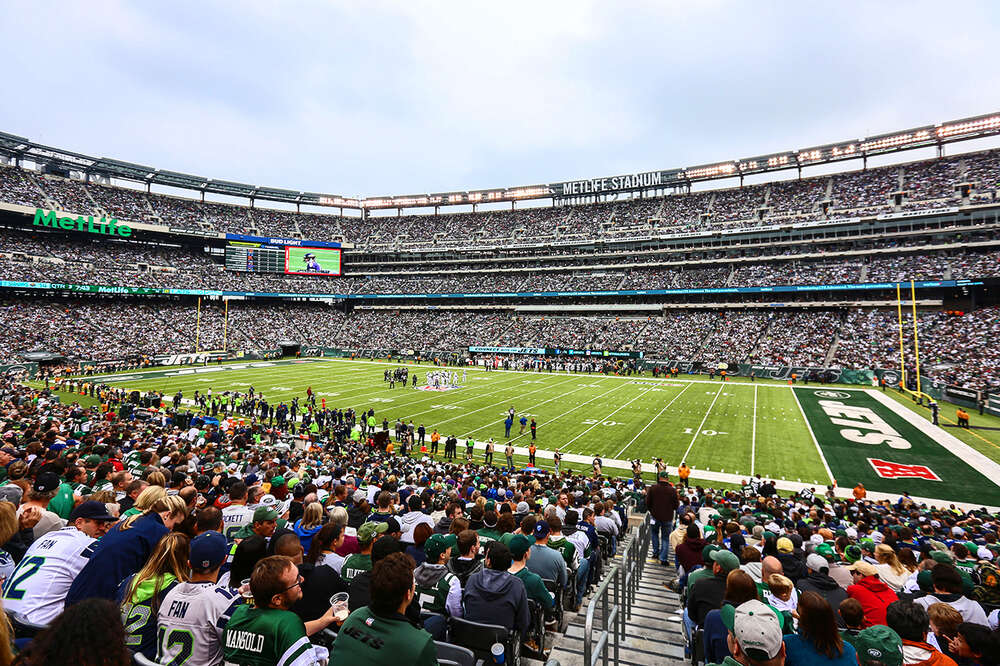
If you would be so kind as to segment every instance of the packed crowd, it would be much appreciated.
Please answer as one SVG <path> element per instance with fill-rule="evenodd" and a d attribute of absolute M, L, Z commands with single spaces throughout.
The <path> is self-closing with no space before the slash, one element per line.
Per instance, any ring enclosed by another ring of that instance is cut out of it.
<path fill-rule="evenodd" d="M 665 586 L 680 593 L 686 652 L 696 662 L 721 665 L 814 666 L 903 666 L 993 666 L 1000 663 L 1000 542 L 1000 517 L 983 508 L 969 511 L 917 504 L 904 493 L 896 502 L 871 500 L 862 483 L 853 488 L 851 499 L 836 498 L 831 487 L 823 494 L 808 488 L 789 498 L 779 497 L 772 483 L 758 477 L 746 480 L 739 492 L 690 488 L 682 467 L 678 470 L 684 486 L 673 487 L 666 472 L 646 494 L 645 505 L 652 517 L 652 550 L 663 566 L 676 567 L 677 577 Z"/>
<path fill-rule="evenodd" d="M 923 162 L 744 187 L 579 206 L 533 208 L 436 215 L 372 215 L 365 219 L 266 209 L 207 202 L 41 174 L 9 167 L 0 168 L 0 200 L 30 206 L 52 206 L 78 214 L 110 214 L 124 221 L 144 221 L 185 229 L 349 241 L 360 247 L 395 247 L 409 243 L 446 245 L 488 239 L 514 240 L 615 237 L 708 229 L 750 228 L 780 222 L 793 222 L 891 212 L 895 210 L 934 209 L 963 203 L 961 186 L 967 183 L 970 203 L 994 202 L 1000 185 L 1000 161 L 996 150 Z"/>
<path fill-rule="evenodd" d="M 75 386 L 100 398 L 103 407 L 86 408 L 54 400 L 48 390 L 31 389 L 6 378 L 0 379 L 0 577 L 6 578 L 2 605 L 10 621 L 0 621 L 0 665 L 19 664 L 127 665 L 135 652 L 161 663 L 264 665 L 438 664 L 436 640 L 462 644 L 485 623 L 506 628 L 502 642 L 512 661 L 522 648 L 541 654 L 545 649 L 545 629 L 559 626 L 565 611 L 579 608 L 588 587 L 597 582 L 625 531 L 628 505 L 641 500 L 641 489 L 630 480 L 559 470 L 518 469 L 475 459 L 427 452 L 424 429 L 396 428 L 399 450 L 374 445 L 376 432 L 389 429 L 373 412 L 320 408 L 311 394 L 279 407 L 278 427 L 265 426 L 254 417 L 262 396 L 242 395 L 210 421 L 162 403 L 152 416 L 121 391 L 104 386 Z M 311 419 L 323 425 L 317 432 L 306 427 Z"/>
<path fill-rule="evenodd" d="M 864 309 L 836 310 L 678 310 L 654 317 L 548 317 L 460 311 L 356 309 L 348 313 L 325 304 L 234 302 L 228 308 L 228 325 L 224 305 L 204 301 L 199 315 L 196 303 L 81 299 L 15 300 L 0 303 L 0 326 L 8 333 L 0 362 L 18 362 L 22 353 L 39 350 L 61 353 L 72 361 L 116 359 L 223 349 L 245 349 L 274 349 L 279 341 L 357 350 L 400 350 L 462 352 L 470 346 L 544 347 L 643 351 L 647 358 L 699 361 L 710 365 L 733 362 L 856 369 L 899 367 L 899 343 L 895 310 Z M 992 306 L 959 315 L 935 311 L 919 312 L 921 373 L 941 382 L 976 389 L 1000 387 L 1000 308 Z M 913 367 L 912 321 L 906 313 L 903 325 L 907 367 Z"/>
<path fill-rule="evenodd" d="M 648 269 L 627 254 L 605 261 L 606 268 L 593 269 L 582 263 L 572 270 L 551 270 L 552 265 L 540 260 L 496 270 L 483 263 L 475 267 L 488 272 L 472 274 L 458 264 L 446 272 L 434 264 L 425 265 L 423 275 L 420 267 L 400 265 L 396 275 L 384 273 L 384 268 L 368 276 L 361 267 L 342 278 L 330 279 L 228 271 L 208 254 L 183 247 L 145 243 L 68 240 L 52 234 L 28 235 L 11 230 L 0 230 L 0 275 L 2 279 L 127 287 L 146 287 L 265 292 L 383 294 L 604 291 L 614 290 L 740 287 L 794 284 L 847 283 L 924 279 L 954 279 L 991 277 L 1000 274 L 1000 251 L 895 254 L 879 253 L 860 258 L 796 260 L 793 253 L 774 257 L 745 257 L 719 266 L 717 259 L 692 252 L 687 261 L 715 266 L 703 269 L 698 263 Z M 537 267 L 551 267 L 546 271 L 531 270 Z M 652 265 L 663 258 L 650 257 Z"/>

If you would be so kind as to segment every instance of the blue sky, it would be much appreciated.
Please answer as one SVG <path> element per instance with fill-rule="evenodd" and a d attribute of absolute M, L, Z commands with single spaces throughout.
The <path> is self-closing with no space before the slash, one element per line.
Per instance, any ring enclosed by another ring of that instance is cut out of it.
<path fill-rule="evenodd" d="M 1000 110 L 1000 73 L 994 52 L 1000 28 L 1000 3 L 859 2 L 545 2 L 119 2 L 95 0 L 88 2 L 2 2 L 4 98 L 0 105 L 0 129 L 63 148 L 221 179 L 300 190 L 364 196 L 433 192 L 540 183 L 692 165 L 785 150 Z"/>

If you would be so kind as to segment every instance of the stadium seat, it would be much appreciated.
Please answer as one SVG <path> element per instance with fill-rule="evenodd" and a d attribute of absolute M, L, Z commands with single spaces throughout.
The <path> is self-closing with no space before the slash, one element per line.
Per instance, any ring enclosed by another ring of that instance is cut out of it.
<path fill-rule="evenodd" d="M 534 658 L 542 658 L 545 654 L 545 623 L 544 610 L 541 605 L 535 600 L 529 599 L 528 601 L 530 612 L 530 621 L 528 633 L 525 642 L 525 649 Z M 539 648 L 536 650 L 528 649 L 527 643 L 532 642 Z"/>
<path fill-rule="evenodd" d="M 503 626 L 474 622 L 462 618 L 450 617 L 449 622 L 449 635 L 452 642 L 471 650 L 477 658 L 489 663 L 493 661 L 491 649 L 496 642 L 505 646 L 505 665 L 518 666 L 520 659 L 520 651 L 521 641 L 515 632 L 510 631 Z"/>
<path fill-rule="evenodd" d="M 554 596 L 554 602 L 553 617 L 557 623 L 557 632 L 562 633 L 565 629 L 567 622 L 565 615 L 565 592 L 567 588 L 560 586 L 558 582 L 550 579 L 542 579 L 546 589 Z"/>
<path fill-rule="evenodd" d="M 465 647 L 445 642 L 435 641 L 438 662 L 443 666 L 475 666 L 483 661 L 478 661 L 473 651 Z"/>

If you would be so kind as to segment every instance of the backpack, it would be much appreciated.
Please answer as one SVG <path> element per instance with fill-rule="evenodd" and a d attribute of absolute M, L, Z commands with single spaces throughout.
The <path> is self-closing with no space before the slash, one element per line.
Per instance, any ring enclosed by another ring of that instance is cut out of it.
<path fill-rule="evenodd" d="M 1000 605 L 1000 571 L 995 564 L 989 563 L 982 563 L 978 568 L 978 575 L 979 581 L 975 586 L 972 593 L 971 598 L 981 604 L 990 605 Z"/>

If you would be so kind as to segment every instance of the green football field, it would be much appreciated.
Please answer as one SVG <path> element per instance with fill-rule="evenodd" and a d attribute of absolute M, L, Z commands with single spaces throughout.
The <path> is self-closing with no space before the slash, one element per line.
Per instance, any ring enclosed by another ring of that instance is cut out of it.
<path fill-rule="evenodd" d="M 537 421 L 537 449 L 623 460 L 663 458 L 672 470 L 683 460 L 700 475 L 731 483 L 755 473 L 775 479 L 826 487 L 835 478 L 840 487 L 851 487 L 860 480 L 871 490 L 1000 506 L 1000 489 L 980 467 L 952 445 L 966 446 L 938 429 L 911 425 L 900 413 L 927 420 L 897 401 L 856 388 L 796 385 L 773 381 L 711 381 L 703 375 L 656 381 L 650 375 L 626 377 L 581 374 L 467 371 L 467 381 L 459 387 L 442 391 L 400 386 L 392 389 L 383 380 L 383 371 L 399 364 L 346 360 L 304 359 L 170 368 L 105 377 L 102 381 L 131 389 L 162 391 L 168 399 L 180 389 L 188 400 L 196 391 L 246 391 L 251 385 L 273 405 L 299 395 L 302 403 L 308 386 L 331 408 L 374 409 L 378 420 L 400 418 L 447 436 L 505 443 L 504 421 L 508 408 Z M 528 446 L 531 436 L 515 422 L 510 439 L 515 446 Z M 407 365 L 423 386 L 433 365 Z"/>

